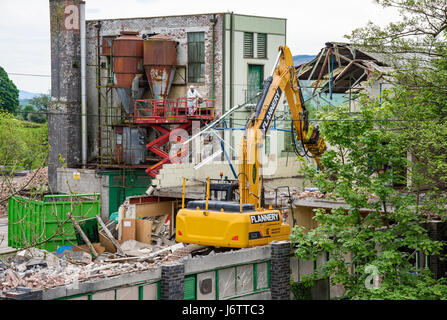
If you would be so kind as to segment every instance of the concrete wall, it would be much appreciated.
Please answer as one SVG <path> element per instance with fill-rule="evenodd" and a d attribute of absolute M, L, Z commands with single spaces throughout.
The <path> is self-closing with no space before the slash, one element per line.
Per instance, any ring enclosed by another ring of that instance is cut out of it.
<path fill-rule="evenodd" d="M 135 288 L 142 288 L 144 294 L 141 300 L 152 300 L 157 296 L 157 287 L 153 285 L 160 281 L 161 275 L 161 267 L 137 273 L 130 273 L 108 279 L 98 279 L 93 281 L 49 289 L 43 292 L 43 300 L 66 299 L 83 299 L 94 300 L 125 300 L 127 299 L 134 300 L 138 299 Z"/>
<path fill-rule="evenodd" d="M 48 172 L 50 189 L 53 191 L 57 189 L 56 169 L 62 166 L 63 160 L 68 167 L 80 165 L 81 157 L 81 119 L 80 114 L 81 110 L 80 73 L 80 14 L 80 1 L 75 0 L 70 2 L 71 7 L 66 10 L 67 2 L 59 0 L 49 0 L 50 10 L 51 60 L 51 104 L 49 108 L 48 129 L 48 141 L 50 146 Z"/>
<path fill-rule="evenodd" d="M 224 178 L 226 176 L 230 179 L 235 179 L 230 167 L 227 161 L 215 161 L 210 164 L 205 165 L 196 170 L 194 168 L 195 164 L 191 163 L 181 164 L 166 164 L 160 171 L 158 176 L 151 182 L 161 188 L 170 188 L 182 186 L 183 178 L 205 181 L 209 177 L 212 179 L 221 179 L 219 174 L 222 170 Z M 295 156 L 288 159 L 282 158 L 272 159 L 272 164 L 275 168 L 263 176 L 266 188 L 272 189 L 279 186 L 288 185 L 292 187 L 298 187 L 302 188 L 304 184 L 303 176 L 298 173 L 301 165 L 300 161 Z M 188 186 L 202 184 L 198 181 L 190 180 L 187 183 Z M 236 173 L 240 172 L 236 161 L 232 161 Z"/>
<path fill-rule="evenodd" d="M 109 176 L 103 175 L 98 175 L 95 170 L 64 168 L 57 168 L 57 184 L 58 188 L 56 192 L 64 194 L 77 194 L 96 193 L 100 193 L 101 213 L 102 220 L 108 221 L 109 215 L 109 191 L 107 187 L 109 184 L 108 182 Z"/>

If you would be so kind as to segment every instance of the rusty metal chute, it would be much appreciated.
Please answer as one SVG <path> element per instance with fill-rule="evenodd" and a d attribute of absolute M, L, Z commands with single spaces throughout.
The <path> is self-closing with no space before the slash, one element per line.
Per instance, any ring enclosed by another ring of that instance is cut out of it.
<path fill-rule="evenodd" d="M 150 89 L 155 100 L 167 99 L 171 88 L 176 69 L 177 61 L 177 43 L 166 36 L 162 35 L 156 35 L 144 41 L 144 66 Z"/>
<path fill-rule="evenodd" d="M 126 112 L 130 114 L 131 110 L 132 100 L 139 99 L 144 95 L 144 87 L 140 87 L 140 81 L 144 74 L 143 63 L 143 39 L 139 36 L 139 32 L 133 31 L 122 31 L 121 36 L 113 40 L 113 66 L 115 75 L 114 78 L 114 83 L 119 97 Z"/>

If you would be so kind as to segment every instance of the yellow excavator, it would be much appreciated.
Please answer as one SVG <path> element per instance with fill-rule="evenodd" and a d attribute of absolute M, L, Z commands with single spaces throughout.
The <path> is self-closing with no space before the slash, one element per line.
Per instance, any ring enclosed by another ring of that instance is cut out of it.
<path fill-rule="evenodd" d="M 213 184 L 208 177 L 206 189 L 206 200 L 199 200 L 189 201 L 185 208 L 185 178 L 183 184 L 183 196 L 182 207 L 177 214 L 176 221 L 176 242 L 191 243 L 219 247 L 242 248 L 265 245 L 274 240 L 287 240 L 290 234 L 290 226 L 282 221 L 282 216 L 280 210 L 269 208 L 263 208 L 264 204 L 262 182 L 261 151 L 264 146 L 265 139 L 283 92 L 287 99 L 291 114 L 297 140 L 301 142 L 305 152 L 315 160 L 316 164 L 320 167 L 320 157 L 326 149 L 325 141 L 320 135 L 318 127 L 311 125 L 308 119 L 308 115 L 294 67 L 292 54 L 287 46 L 281 46 L 273 68 L 272 75 L 265 80 L 263 91 L 255 110 L 247 121 L 244 134 L 239 145 L 239 172 L 237 181 L 221 180 Z M 223 200 L 210 200 L 211 192 L 223 195 Z M 232 201 L 235 189 L 239 189 L 239 202 Z"/>

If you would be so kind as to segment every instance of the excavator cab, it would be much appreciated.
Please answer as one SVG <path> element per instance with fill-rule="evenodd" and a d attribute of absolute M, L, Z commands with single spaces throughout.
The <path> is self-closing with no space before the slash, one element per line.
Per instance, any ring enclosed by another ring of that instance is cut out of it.
<path fill-rule="evenodd" d="M 272 209 L 256 209 L 254 204 L 243 203 L 235 201 L 235 191 L 238 186 L 238 182 L 226 179 L 224 180 L 214 179 L 212 184 L 209 178 L 206 189 L 206 199 L 189 201 L 185 207 L 185 192 L 183 196 L 182 207 L 179 211 L 176 218 L 176 241 L 180 242 L 221 247 L 242 248 L 265 245 L 274 240 L 287 240 L 290 234 L 290 226 L 283 223 L 280 211 Z M 210 198 L 213 193 L 213 199 Z"/>
<path fill-rule="evenodd" d="M 235 201 L 235 191 L 238 188 L 239 184 L 238 180 L 231 180 L 226 177 L 223 180 L 223 174 L 221 171 L 221 179 L 210 179 L 210 196 L 212 200 L 229 201 Z M 205 195 L 206 193 L 206 186 L 205 188 Z"/>

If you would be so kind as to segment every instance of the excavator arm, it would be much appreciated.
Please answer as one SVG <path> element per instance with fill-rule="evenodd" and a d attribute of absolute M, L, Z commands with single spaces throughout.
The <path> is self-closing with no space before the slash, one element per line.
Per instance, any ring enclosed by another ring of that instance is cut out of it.
<path fill-rule="evenodd" d="M 293 62 L 293 57 L 288 46 L 281 46 L 271 75 L 265 82 L 263 92 L 254 112 L 247 122 L 244 134 L 239 147 L 239 189 L 241 203 L 254 204 L 256 208 L 261 208 L 261 188 L 262 152 L 266 135 L 269 129 L 278 105 L 283 94 L 286 96 L 291 114 L 297 140 L 301 142 L 305 153 L 314 159 L 317 165 L 321 168 L 320 158 L 322 154 L 326 149 L 326 145 L 324 140 L 320 135 L 318 127 L 311 125 L 308 120 L 308 112 L 305 107 L 301 89 L 297 80 Z"/>

